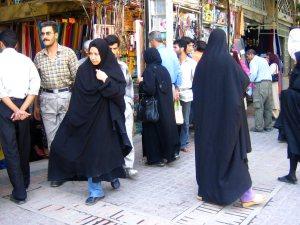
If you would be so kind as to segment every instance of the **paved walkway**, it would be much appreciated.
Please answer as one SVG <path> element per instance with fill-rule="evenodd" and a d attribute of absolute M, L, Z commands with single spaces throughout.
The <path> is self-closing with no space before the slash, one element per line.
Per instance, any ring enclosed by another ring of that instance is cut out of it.
<path fill-rule="evenodd" d="M 47 166 L 47 160 L 31 163 L 32 180 L 28 197 L 28 203 L 18 206 L 8 200 L 7 197 L 11 190 L 7 177 L 6 171 L 0 171 L 0 219 L 0 225 L 33 225 L 37 224 L 48 225 L 74 224 L 83 225 L 101 224 L 114 225 L 118 224 L 163 225 L 174 224 L 179 225 L 228 224 L 237 225 L 242 224 L 261 225 L 266 224 L 271 225 L 300 225 L 300 185 L 289 185 L 280 183 L 276 180 L 278 176 L 285 175 L 288 170 L 288 162 L 286 158 L 286 145 L 276 142 L 277 130 L 269 133 L 251 133 L 253 152 L 249 155 L 250 167 L 254 188 L 258 192 L 264 194 L 267 200 L 265 205 L 246 209 L 241 208 L 239 201 L 228 207 L 221 207 L 196 200 L 197 189 L 195 180 L 194 147 L 192 140 L 189 153 L 182 153 L 181 158 L 172 165 L 161 168 L 148 167 L 144 165 L 141 153 L 141 138 L 138 134 L 134 140 L 136 148 L 136 167 L 139 171 L 138 177 L 133 180 L 121 180 L 121 188 L 113 191 L 109 183 L 103 183 L 106 196 L 102 201 L 93 206 L 85 206 L 84 202 L 87 196 L 86 182 L 68 182 L 57 188 L 51 188 L 46 180 Z"/>

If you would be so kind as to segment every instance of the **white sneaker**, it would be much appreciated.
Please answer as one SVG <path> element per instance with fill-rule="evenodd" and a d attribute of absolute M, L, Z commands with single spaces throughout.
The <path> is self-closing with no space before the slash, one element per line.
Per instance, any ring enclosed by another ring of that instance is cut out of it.
<path fill-rule="evenodd" d="M 130 168 L 126 168 L 125 171 L 126 169 L 126 175 L 130 178 L 131 178 L 135 177 L 138 173 L 138 171 L 134 169 Z"/>

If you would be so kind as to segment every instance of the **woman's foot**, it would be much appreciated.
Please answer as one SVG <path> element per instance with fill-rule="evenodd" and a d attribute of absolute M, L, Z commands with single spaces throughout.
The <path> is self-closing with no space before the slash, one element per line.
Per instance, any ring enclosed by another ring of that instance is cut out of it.
<path fill-rule="evenodd" d="M 248 202 L 242 202 L 242 205 L 244 208 L 248 208 L 253 206 L 256 205 L 262 204 L 265 200 L 264 196 L 259 194 L 255 194 L 255 197 L 253 198 L 254 199 Z"/>
<path fill-rule="evenodd" d="M 278 181 L 279 181 L 291 184 L 296 184 L 297 182 L 297 178 L 289 175 L 285 175 L 287 176 L 278 177 Z"/>
<path fill-rule="evenodd" d="M 203 198 L 201 196 L 197 195 L 197 198 L 196 196 L 197 200 L 202 201 L 203 201 Z"/>
<path fill-rule="evenodd" d="M 115 179 L 111 181 L 111 185 L 113 188 L 114 189 L 119 189 L 120 187 L 120 182 L 118 178 Z"/>
<path fill-rule="evenodd" d="M 97 197 L 91 197 L 91 196 L 86 199 L 85 204 L 90 206 L 96 204 L 97 202 L 105 197 L 105 195 Z"/>

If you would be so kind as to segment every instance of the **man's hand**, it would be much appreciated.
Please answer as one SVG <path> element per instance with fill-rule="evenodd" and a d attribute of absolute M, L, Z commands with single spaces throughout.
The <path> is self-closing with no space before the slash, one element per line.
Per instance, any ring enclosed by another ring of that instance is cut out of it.
<path fill-rule="evenodd" d="M 36 106 L 34 106 L 34 115 L 33 113 L 34 118 L 38 121 L 42 120 L 41 119 L 40 107 Z"/>
<path fill-rule="evenodd" d="M 11 117 L 12 121 L 24 120 L 28 118 L 28 117 L 32 115 L 26 112 L 27 111 L 21 110 L 20 109 L 18 110 L 17 111 L 13 113 Z"/>
<path fill-rule="evenodd" d="M 179 100 L 180 96 L 179 98 L 180 94 L 179 96 L 179 91 L 180 90 L 176 89 L 175 90 L 173 93 L 173 97 L 174 101 L 175 101 Z"/>

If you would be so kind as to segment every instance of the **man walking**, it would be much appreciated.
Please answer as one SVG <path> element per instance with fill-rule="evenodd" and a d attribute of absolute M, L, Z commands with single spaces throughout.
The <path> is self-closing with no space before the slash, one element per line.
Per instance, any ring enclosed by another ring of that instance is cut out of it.
<path fill-rule="evenodd" d="M 41 79 L 41 92 L 39 98 L 35 102 L 34 113 L 35 119 L 40 119 L 40 112 L 43 120 L 49 148 L 51 149 L 51 145 L 57 130 L 67 111 L 71 95 L 71 88 L 73 84 L 77 70 L 78 64 L 77 58 L 73 50 L 67 47 L 59 45 L 57 41 L 58 37 L 57 27 L 57 23 L 53 21 L 48 21 L 41 24 L 41 38 L 45 46 L 45 48 L 37 54 L 34 60 L 35 64 L 39 71 Z M 50 186 L 55 187 L 62 185 L 64 181 L 52 181 Z"/>
<path fill-rule="evenodd" d="M 247 59 L 250 63 L 250 81 L 255 84 L 253 95 L 253 103 L 255 110 L 255 128 L 252 130 L 255 132 L 272 131 L 272 114 L 273 108 L 272 85 L 272 77 L 267 60 L 261 57 L 257 56 L 255 50 L 249 49 L 246 54 Z"/>
<path fill-rule="evenodd" d="M 181 151 L 186 152 L 188 151 L 187 147 L 189 142 L 189 121 L 191 108 L 191 104 L 193 99 L 192 85 L 195 71 L 197 64 L 194 60 L 189 57 L 187 51 L 188 46 L 188 42 L 183 39 L 179 39 L 174 42 L 174 49 L 179 59 L 181 68 L 182 76 L 182 83 L 179 88 L 180 92 L 179 93 L 180 98 L 180 102 L 182 106 L 182 110 L 184 121 L 181 127 L 180 135 Z"/>
<path fill-rule="evenodd" d="M 170 74 L 172 83 L 175 89 L 174 93 L 173 94 L 175 100 L 179 100 L 179 86 L 181 85 L 182 81 L 182 77 L 180 65 L 177 57 L 173 50 L 168 48 L 163 44 L 163 40 L 160 32 L 158 31 L 153 31 L 149 33 L 149 39 L 151 47 L 152 47 L 156 48 L 159 52 L 162 60 L 162 65 L 167 68 L 167 69 Z"/>
<path fill-rule="evenodd" d="M 92 41 L 93 40 L 86 40 L 83 45 L 82 52 L 82 53 L 84 57 L 82 58 L 78 61 L 79 65 L 83 64 L 86 60 L 89 54 L 89 46 Z"/>
<path fill-rule="evenodd" d="M 119 38 L 115 35 L 108 35 L 105 39 L 109 46 L 109 47 L 113 53 L 116 57 L 120 66 L 126 81 L 126 92 L 124 98 L 126 106 L 125 113 L 125 122 L 127 134 L 130 140 L 132 147 L 132 149 L 130 153 L 125 157 L 125 169 L 127 176 L 131 178 L 137 175 L 138 171 L 134 169 L 133 168 L 135 156 L 134 148 L 133 143 L 133 126 L 134 122 L 133 117 L 133 109 L 134 101 L 133 103 L 134 95 L 133 84 L 131 76 L 128 73 L 128 66 L 123 62 L 119 60 L 119 50 L 120 42 Z"/>
<path fill-rule="evenodd" d="M 29 163 L 30 147 L 30 129 L 28 109 L 33 102 L 36 95 L 38 95 L 40 84 L 40 78 L 37 70 L 31 59 L 17 52 L 15 49 L 18 39 L 16 33 L 10 30 L 5 30 L 0 35 L 0 48 L 2 52 L 0 55 L 0 65 L 1 63 L 0 77 L 0 139 L 7 164 L 7 170 L 13 189 L 10 200 L 18 204 L 22 204 L 25 203 L 27 196 L 26 190 L 30 183 L 30 168 Z"/>

